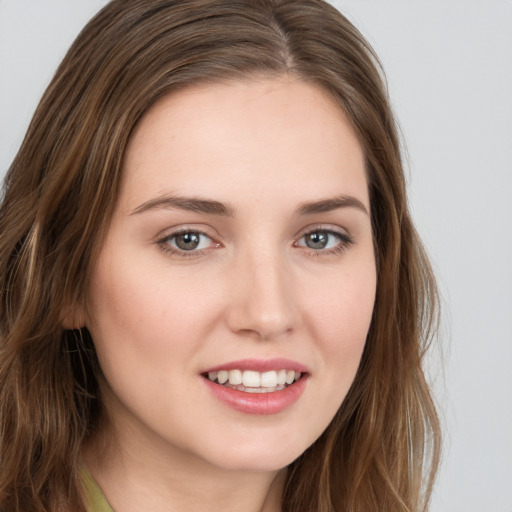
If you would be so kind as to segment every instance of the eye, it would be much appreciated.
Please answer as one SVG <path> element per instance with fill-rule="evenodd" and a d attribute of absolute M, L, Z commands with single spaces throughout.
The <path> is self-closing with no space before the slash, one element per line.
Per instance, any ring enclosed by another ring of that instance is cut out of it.
<path fill-rule="evenodd" d="M 347 234 L 325 229 L 316 229 L 305 234 L 296 242 L 295 246 L 304 247 L 314 251 L 335 252 L 343 250 L 353 243 L 353 239 Z"/>
<path fill-rule="evenodd" d="M 217 245 L 210 237 L 203 233 L 198 231 L 180 231 L 164 238 L 158 242 L 159 244 L 164 250 L 175 253 L 189 253 L 201 251 Z"/>
<path fill-rule="evenodd" d="M 332 233 L 325 231 L 317 231 L 306 234 L 302 237 L 297 245 L 307 247 L 311 249 L 328 249 L 334 247 L 339 241 L 339 237 Z"/>

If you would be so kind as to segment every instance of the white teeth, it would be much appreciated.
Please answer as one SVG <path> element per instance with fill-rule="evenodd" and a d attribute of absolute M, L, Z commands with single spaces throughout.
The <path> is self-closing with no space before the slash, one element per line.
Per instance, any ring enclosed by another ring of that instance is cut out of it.
<path fill-rule="evenodd" d="M 296 381 L 300 379 L 303 373 L 285 369 L 274 371 L 259 372 L 251 370 L 236 370 L 224 370 L 208 372 L 208 379 L 213 382 L 228 386 L 243 391 L 253 393 L 265 393 L 279 391 L 292 384 Z"/>
<path fill-rule="evenodd" d="M 230 370 L 229 373 L 229 383 L 232 385 L 239 385 L 243 383 L 242 372 L 239 370 Z"/>
<path fill-rule="evenodd" d="M 278 383 L 277 372 L 275 371 L 269 371 L 261 374 L 261 387 L 270 388 L 276 387 Z"/>
<path fill-rule="evenodd" d="M 260 387 L 260 373 L 255 371 L 249 371 L 247 370 L 243 372 L 242 381 L 243 386 L 255 388 Z"/>

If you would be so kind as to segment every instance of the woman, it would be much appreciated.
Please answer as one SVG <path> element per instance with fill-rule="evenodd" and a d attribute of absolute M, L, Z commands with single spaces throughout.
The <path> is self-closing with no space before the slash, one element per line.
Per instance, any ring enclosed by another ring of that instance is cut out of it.
<path fill-rule="evenodd" d="M 410 511 L 426 510 L 439 454 L 438 421 L 421 365 L 435 315 L 436 297 L 434 279 L 408 214 L 397 134 L 375 55 L 356 29 L 336 10 L 322 1 L 113 0 L 85 27 L 64 59 L 39 106 L 21 148 L 8 173 L 0 216 L 1 350 L 0 354 L 1 428 L 0 510 L 4 511 L 49 510 L 129 510 Z"/>

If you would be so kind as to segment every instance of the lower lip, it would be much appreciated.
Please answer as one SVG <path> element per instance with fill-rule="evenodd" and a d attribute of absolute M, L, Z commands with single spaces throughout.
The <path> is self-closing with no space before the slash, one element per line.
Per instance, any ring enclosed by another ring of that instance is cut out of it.
<path fill-rule="evenodd" d="M 260 415 L 267 415 L 276 414 L 283 411 L 295 403 L 300 397 L 305 389 L 307 376 L 302 376 L 299 380 L 283 389 L 283 390 L 266 393 L 248 393 L 215 383 L 203 377 L 205 383 L 216 398 L 233 409 L 242 413 Z"/>

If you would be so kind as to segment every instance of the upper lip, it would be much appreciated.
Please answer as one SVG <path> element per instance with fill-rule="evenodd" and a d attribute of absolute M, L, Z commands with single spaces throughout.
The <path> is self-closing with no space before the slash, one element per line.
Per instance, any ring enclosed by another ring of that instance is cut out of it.
<path fill-rule="evenodd" d="M 272 359 L 243 359 L 224 363 L 210 367 L 204 370 L 200 373 L 205 373 L 226 370 L 250 370 L 260 372 L 285 369 L 303 373 L 307 373 L 308 371 L 307 367 L 299 362 L 284 358 L 274 358 Z"/>

